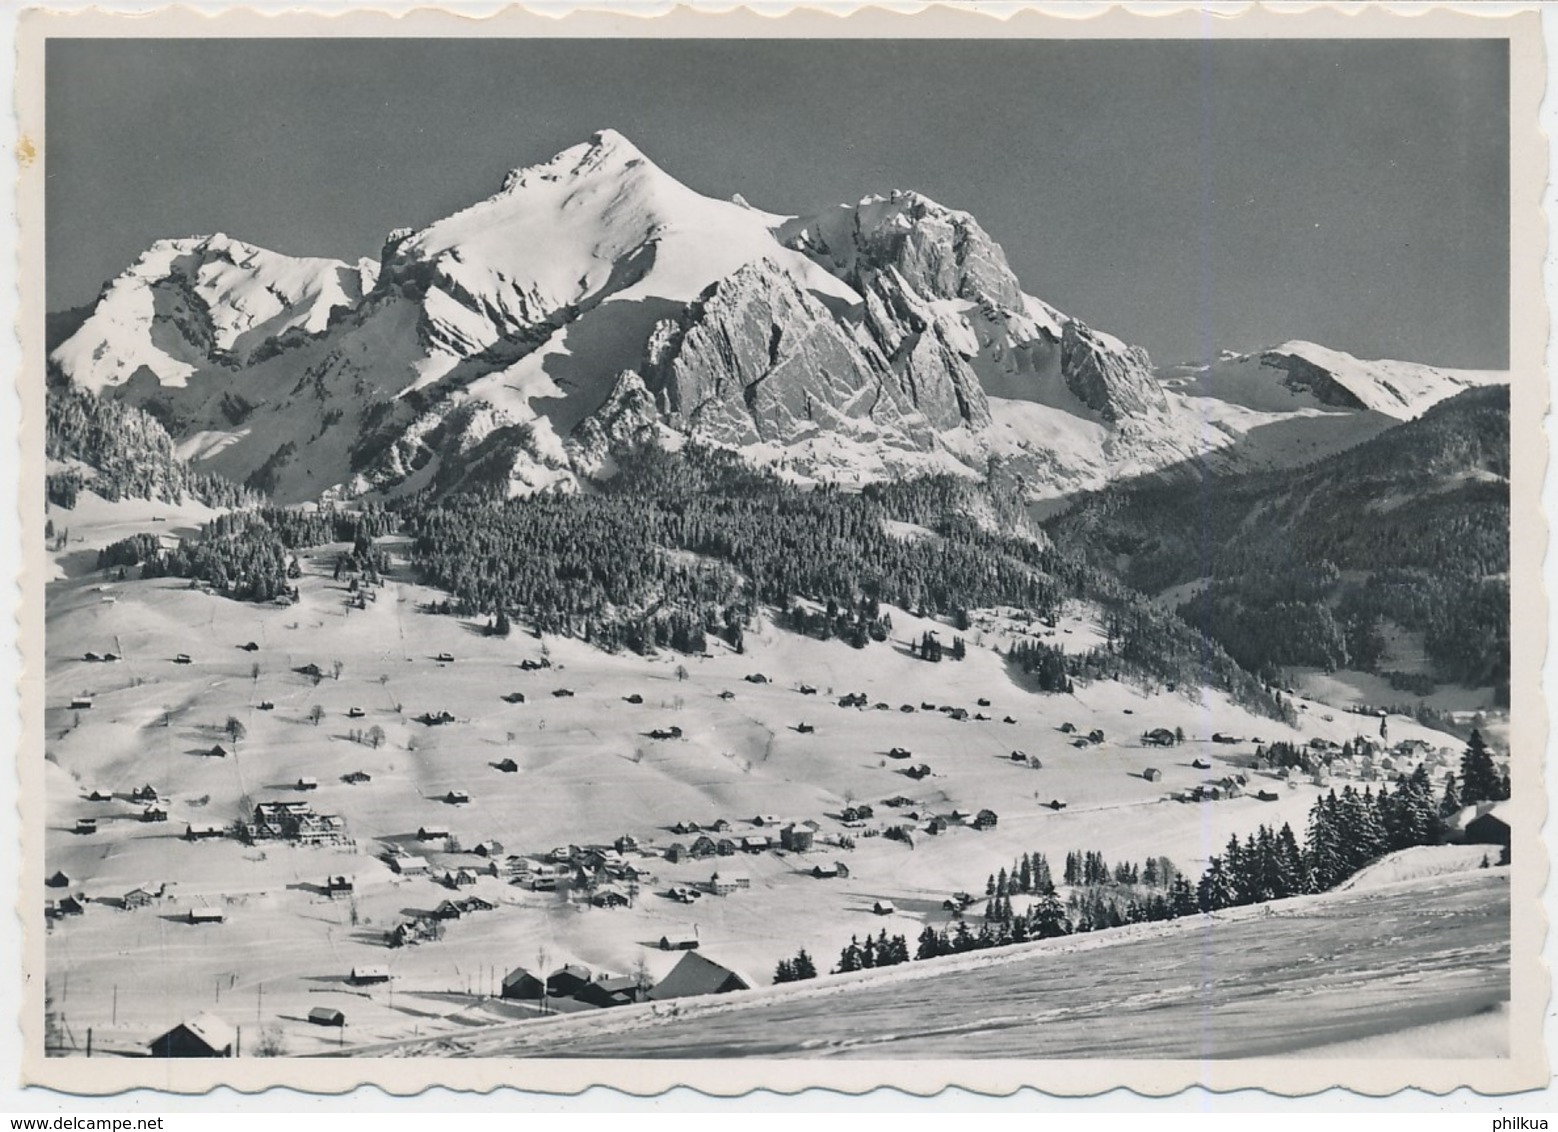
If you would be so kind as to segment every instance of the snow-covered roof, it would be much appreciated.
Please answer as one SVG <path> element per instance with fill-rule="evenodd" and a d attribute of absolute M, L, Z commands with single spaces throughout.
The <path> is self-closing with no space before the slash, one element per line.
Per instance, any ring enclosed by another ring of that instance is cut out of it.
<path fill-rule="evenodd" d="M 202 1013 L 183 1021 L 182 1026 L 213 1050 L 220 1051 L 232 1045 L 236 1039 L 233 1027 L 217 1016 L 210 1013 Z"/>
<path fill-rule="evenodd" d="M 710 959 L 697 950 L 688 950 L 665 978 L 649 992 L 649 997 L 654 1000 L 714 994 L 727 989 L 750 989 L 754 984 L 735 970 Z M 740 986 L 728 986 L 733 980 Z"/>

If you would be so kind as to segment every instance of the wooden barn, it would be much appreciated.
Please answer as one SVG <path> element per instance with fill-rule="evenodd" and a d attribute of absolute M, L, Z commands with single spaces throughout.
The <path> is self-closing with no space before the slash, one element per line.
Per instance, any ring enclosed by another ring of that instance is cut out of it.
<path fill-rule="evenodd" d="M 355 985 L 369 985 L 387 983 L 391 981 L 392 975 L 387 967 L 380 965 L 372 965 L 352 968 L 348 980 Z"/>
<path fill-rule="evenodd" d="M 548 976 L 546 980 L 546 988 L 548 996 L 562 998 L 574 996 L 592 981 L 592 974 L 589 968 L 578 964 L 569 964 Z"/>
<path fill-rule="evenodd" d="M 339 1009 L 321 1006 L 309 1009 L 308 1020 L 312 1024 L 325 1026 L 344 1027 L 346 1023 L 344 1013 Z"/>
<path fill-rule="evenodd" d="M 151 1056 L 165 1058 L 200 1058 L 231 1057 L 235 1055 L 236 1035 L 234 1029 L 221 1019 L 211 1013 L 202 1013 L 180 1023 L 148 1044 Z"/>
<path fill-rule="evenodd" d="M 640 989 L 635 979 L 631 976 L 607 977 L 590 983 L 579 991 L 573 998 L 578 1001 L 602 1008 L 630 1005 L 640 1000 Z"/>
<path fill-rule="evenodd" d="M 737 972 L 708 958 L 697 951 L 687 951 L 682 958 L 660 983 L 650 990 L 648 996 L 651 1001 L 729 993 L 751 989 L 752 983 Z"/>
<path fill-rule="evenodd" d="M 1496 845 L 1508 850 L 1511 843 L 1511 831 L 1505 816 L 1506 812 L 1503 807 L 1495 806 L 1466 823 L 1464 830 L 1465 843 L 1474 844 Z"/>
<path fill-rule="evenodd" d="M 506 975 L 502 983 L 501 998 L 531 1001 L 539 1000 L 546 994 L 545 982 L 524 967 L 517 967 Z"/>

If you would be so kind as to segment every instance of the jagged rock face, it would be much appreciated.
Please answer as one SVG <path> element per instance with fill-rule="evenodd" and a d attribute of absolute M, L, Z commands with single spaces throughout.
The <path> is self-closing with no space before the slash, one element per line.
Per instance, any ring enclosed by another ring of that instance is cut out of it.
<path fill-rule="evenodd" d="M 1070 320 L 1065 325 L 1062 338 L 1062 373 L 1069 388 L 1082 401 L 1109 421 L 1139 414 L 1151 407 L 1161 407 L 1165 402 L 1165 396 L 1153 373 L 1149 356 L 1140 347 L 1126 347 L 1095 332 L 1076 320 Z"/>
<path fill-rule="evenodd" d="M 781 229 L 781 238 L 837 273 L 865 296 L 862 324 L 899 373 L 917 404 L 938 428 L 983 427 L 990 421 L 986 395 L 993 392 L 1018 399 L 1043 400 L 1058 355 L 1058 375 L 1075 398 L 1110 423 L 1164 404 L 1145 352 L 1093 331 L 1024 294 L 1001 249 L 969 214 L 947 209 L 915 193 L 895 193 L 889 198 L 872 197 L 808 221 L 795 221 Z M 972 366 L 977 362 L 994 388 L 985 388 Z"/>
<path fill-rule="evenodd" d="M 600 477 L 611 473 L 613 454 L 661 441 L 667 431 L 662 424 L 662 415 L 654 397 L 636 371 L 624 371 L 619 377 L 606 403 L 577 427 L 568 441 L 571 466 L 581 474 L 590 477 Z"/>
<path fill-rule="evenodd" d="M 948 209 L 914 192 L 893 192 L 889 197 L 869 196 L 854 206 L 844 206 L 811 220 L 792 222 L 779 232 L 782 242 L 813 257 L 859 290 L 865 290 L 877 274 L 893 271 L 902 283 L 926 298 L 984 301 L 1017 309 L 1022 303 L 1021 289 L 1001 249 L 968 213 Z"/>
<path fill-rule="evenodd" d="M 978 343 L 962 316 L 930 307 L 894 268 L 872 279 L 865 290 L 865 328 L 897 372 L 912 403 L 938 431 L 966 426 L 976 429 L 985 427 L 990 419 L 986 394 L 967 360 L 978 353 Z"/>
<path fill-rule="evenodd" d="M 908 420 L 913 407 L 880 353 L 863 345 L 828 314 L 828 309 L 769 261 L 747 266 L 714 286 L 677 323 L 661 323 L 650 343 L 646 382 L 672 423 L 706 440 L 724 444 L 786 443 L 842 422 L 901 430 L 919 446 L 929 444 L 926 425 Z"/>

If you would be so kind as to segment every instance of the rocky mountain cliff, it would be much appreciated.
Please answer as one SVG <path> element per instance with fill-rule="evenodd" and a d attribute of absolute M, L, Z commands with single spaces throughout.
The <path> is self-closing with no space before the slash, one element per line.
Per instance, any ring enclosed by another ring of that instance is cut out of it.
<path fill-rule="evenodd" d="M 606 130 L 544 162 L 511 172 L 495 195 L 422 229 L 391 232 L 376 263 L 286 257 L 220 235 L 160 241 L 113 282 L 48 358 L 55 376 L 146 409 L 161 421 L 191 464 L 295 502 L 337 493 L 480 490 L 512 495 L 577 486 L 583 477 L 605 475 L 625 445 L 697 441 L 734 447 L 797 478 L 849 484 L 935 470 L 982 476 L 996 457 L 1037 499 L 1195 459 L 1278 463 L 1349 443 L 1462 386 L 1406 367 L 1360 375 L 1317 348 L 1272 353 L 1234 373 L 1182 370 L 1162 381 L 1144 352 L 1062 313 L 1023 291 L 1002 250 L 972 217 L 908 191 L 873 197 L 811 217 L 785 217 L 698 194 L 658 168 L 621 135 Z M 1306 443 L 1287 442 L 1295 425 Z"/>

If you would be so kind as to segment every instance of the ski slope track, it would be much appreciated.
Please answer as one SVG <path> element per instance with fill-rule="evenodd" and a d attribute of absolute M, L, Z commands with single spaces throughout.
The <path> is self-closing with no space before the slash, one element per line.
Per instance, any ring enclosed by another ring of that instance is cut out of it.
<path fill-rule="evenodd" d="M 611 1013 L 542 1020 L 442 1039 L 361 1049 L 362 1055 L 659 1058 L 1115 1058 L 1208 1059 L 1285 1056 L 1426 1026 L 1460 1025 L 1483 1040 L 1478 1019 L 1498 1018 L 1509 993 L 1508 870 L 1489 869 L 1237 909 L 1163 924 L 1124 928 L 775 988 L 734 999 L 629 1007 Z"/>

